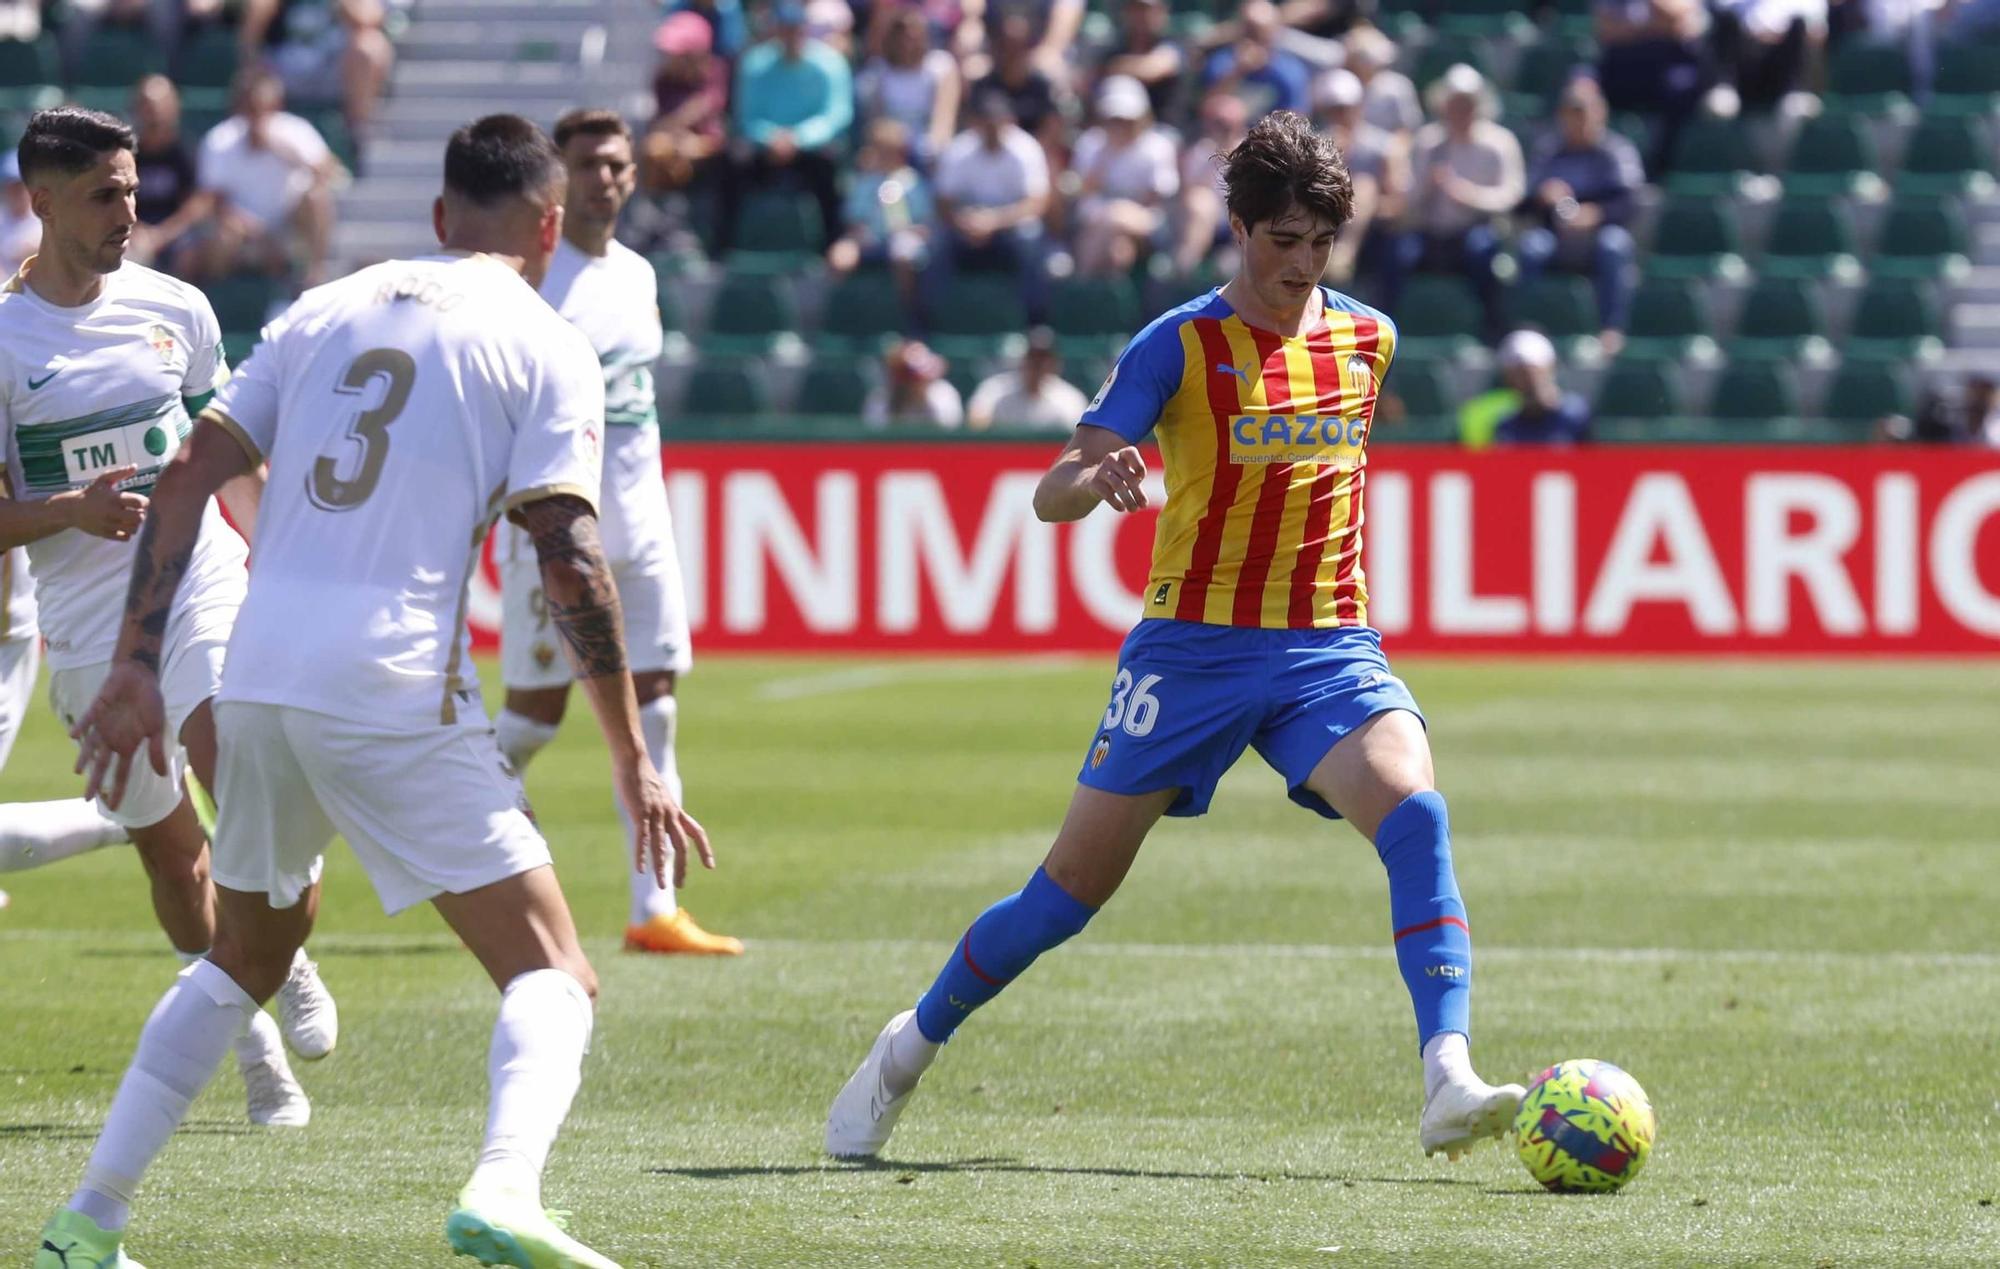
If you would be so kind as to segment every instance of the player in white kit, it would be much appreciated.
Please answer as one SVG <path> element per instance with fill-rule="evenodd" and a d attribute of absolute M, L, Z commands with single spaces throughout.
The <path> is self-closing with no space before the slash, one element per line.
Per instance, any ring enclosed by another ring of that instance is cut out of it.
<path fill-rule="evenodd" d="M 503 512 L 530 532 L 553 619 L 610 745 L 615 786 L 634 824 L 637 858 L 660 874 L 685 868 L 689 846 L 713 863 L 702 829 L 671 798 L 647 754 L 620 634 L 619 604 L 592 510 L 601 474 L 603 386 L 589 342 L 534 294 L 561 232 L 563 172 L 553 144 L 525 119 L 497 114 L 461 129 L 450 140 L 435 225 L 444 253 L 374 266 L 308 293 L 278 320 L 161 477 L 141 538 L 114 668 L 82 728 L 91 767 L 117 788 L 142 744 L 155 770 L 164 763 L 156 630 L 195 548 L 199 507 L 224 482 L 268 459 L 253 571 L 216 711 L 221 752 L 215 866 L 221 913 L 214 955 L 188 969 L 151 1014 L 76 1195 L 45 1229 L 38 1269 L 124 1261 L 119 1243 L 137 1182 L 222 1058 L 222 1036 L 277 988 L 305 930 L 316 857 L 337 830 L 353 849 L 389 912 L 430 900 L 503 992 L 488 1061 L 491 1088 L 485 1147 L 446 1227 L 452 1247 L 489 1265 L 609 1266 L 542 1212 L 540 1171 L 579 1084 L 596 984 L 519 782 L 494 740 L 467 656 L 466 593 L 486 525 Z"/>
<path fill-rule="evenodd" d="M 89 799 L 74 798 L 30 803 L 0 804 L 0 873 L 23 870 L 126 840 L 125 829 L 105 817 Z M 39 664 L 39 642 L 33 580 L 25 548 L 0 551 L 0 771 L 4 768 L 30 705 Z M 0 889 L 0 909 L 8 906 L 7 893 Z M 0 497 L 5 495 L 6 481 L 0 476 Z"/>
<path fill-rule="evenodd" d="M 557 121 L 553 135 L 569 174 L 563 234 L 539 290 L 547 301 L 588 338 L 602 367 L 606 398 L 605 456 L 599 510 L 603 542 L 623 603 L 624 633 L 649 753 L 677 802 L 683 797 L 675 755 L 676 679 L 693 665 L 682 579 L 663 482 L 653 367 L 663 348 L 654 267 L 612 236 L 620 214 L 635 189 L 636 172 L 629 129 L 616 111 L 582 108 Z M 534 554 L 523 530 L 504 524 L 497 527 L 494 546 L 503 588 L 502 671 L 507 695 L 495 725 L 501 746 L 520 771 L 553 739 L 564 714 L 572 673 L 557 646 Z M 708 933 L 678 903 L 675 888 L 634 873 L 624 947 L 639 952 L 741 954 L 740 940 Z"/>
<path fill-rule="evenodd" d="M 41 249 L 0 290 L 0 427 L 11 497 L 0 499 L 0 548 L 25 545 L 32 565 L 56 713 L 73 728 L 110 670 L 134 546 L 155 479 L 188 435 L 191 413 L 228 379 L 216 316 L 198 289 L 123 259 L 135 221 L 135 135 L 111 115 L 63 106 L 33 115 L 19 144 L 19 163 L 42 229 Z M 206 837 L 182 782 L 186 769 L 214 788 L 214 731 L 210 708 L 245 579 L 246 547 L 210 500 L 200 504 L 199 530 L 177 603 L 159 616 L 157 672 L 164 687 L 170 750 L 157 771 L 142 773 L 102 809 L 129 833 L 151 880 L 155 915 L 183 960 L 198 958 L 212 946 L 215 916 Z M 311 1109 L 287 1065 L 277 1027 L 260 1012 L 234 1037 L 254 1123 L 303 1125 Z M 279 1000 L 286 1038 L 303 1057 L 322 1057 L 334 1046 L 337 1015 L 311 964 L 301 954 Z"/>

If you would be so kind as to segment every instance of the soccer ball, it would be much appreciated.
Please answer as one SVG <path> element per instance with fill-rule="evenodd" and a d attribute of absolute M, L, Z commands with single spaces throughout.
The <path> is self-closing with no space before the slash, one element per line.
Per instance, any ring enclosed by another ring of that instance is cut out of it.
<path fill-rule="evenodd" d="M 1628 1073 L 1606 1061 L 1577 1058 L 1559 1063 L 1541 1072 L 1530 1085 L 1514 1120 L 1513 1130 L 1519 1155 L 1531 1175 L 1549 1190 L 1563 1192 L 1609 1192 L 1621 1188 L 1637 1175 L 1649 1156 L 1657 1128 L 1656 1115 L 1643 1088 Z"/>

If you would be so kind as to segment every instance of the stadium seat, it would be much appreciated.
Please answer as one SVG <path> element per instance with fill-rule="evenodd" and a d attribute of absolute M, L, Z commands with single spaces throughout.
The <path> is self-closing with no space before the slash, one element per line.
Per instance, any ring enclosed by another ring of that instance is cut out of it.
<path fill-rule="evenodd" d="M 127 91 L 138 79 L 147 74 L 167 70 L 164 50 L 143 29 L 105 24 L 92 32 L 84 42 L 78 55 L 74 86 L 112 88 Z"/>
<path fill-rule="evenodd" d="M 1455 275 L 1419 275 L 1408 281 L 1394 312 L 1402 348 L 1448 356 L 1475 344 L 1484 320 L 1481 305 L 1468 283 Z"/>
<path fill-rule="evenodd" d="M 1424 91 L 1454 64 L 1465 63 L 1492 79 L 1492 66 L 1488 49 L 1492 41 L 1475 36 L 1450 36 L 1441 34 L 1430 42 L 1416 57 L 1411 73 L 1412 80 L 1420 92 Z"/>
<path fill-rule="evenodd" d="M 1851 215 L 1843 203 L 1822 197 L 1802 196 L 1786 198 L 1778 207 L 1768 227 L 1759 272 L 1765 277 L 1820 278 L 1845 267 L 1850 270 L 1858 246 Z"/>
<path fill-rule="evenodd" d="M 1828 56 L 1827 91 L 1822 100 L 1829 112 L 1866 116 L 1878 116 L 1890 113 L 1908 101 L 1911 79 L 1908 53 L 1900 44 L 1879 43 L 1851 36 L 1838 43 Z"/>
<path fill-rule="evenodd" d="M 1596 47 L 1591 41 L 1548 36 L 1524 48 L 1515 68 L 1511 93 L 1534 97 L 1545 111 L 1569 79 L 1579 72 L 1592 70 L 1596 60 Z"/>
<path fill-rule="evenodd" d="M 1594 290 L 1587 279 L 1569 274 L 1551 274 L 1514 287 L 1508 297 L 1507 306 L 1510 321 L 1515 325 L 1534 326 L 1558 341 L 1596 335 L 1600 329 Z"/>
<path fill-rule="evenodd" d="M 240 367 L 260 340 L 262 334 L 257 330 L 224 330 L 222 341 L 225 359 L 232 369 Z"/>
<path fill-rule="evenodd" d="M 705 355 L 749 355 L 767 351 L 777 335 L 799 329 L 797 308 L 788 279 L 757 273 L 741 274 L 731 270 L 716 293 L 709 314 L 706 335 L 698 342 Z"/>
<path fill-rule="evenodd" d="M 801 415 L 822 417 L 833 416 L 857 417 L 875 383 L 875 376 L 870 367 L 872 363 L 845 356 L 818 358 L 801 379 L 793 412 Z"/>
<path fill-rule="evenodd" d="M 1889 210 L 1877 234 L 1871 266 L 1875 274 L 1904 277 L 1936 277 L 1964 267 L 1971 235 L 1955 203 L 1948 199 L 1899 197 Z"/>
<path fill-rule="evenodd" d="M 212 23 L 200 26 L 185 37 L 175 63 L 174 79 L 184 92 L 188 87 L 227 88 L 236 72 L 238 61 L 238 40 L 235 32 L 227 26 Z"/>
<path fill-rule="evenodd" d="M 1651 420 L 1685 414 L 1685 403 L 1680 368 L 1672 361 L 1626 356 L 1611 365 L 1599 383 L 1594 402 L 1594 413 L 1599 419 L 1612 418 Z"/>
<path fill-rule="evenodd" d="M 739 252 L 795 254 L 816 254 L 822 233 L 817 211 L 811 200 L 805 196 L 779 192 L 764 192 L 746 199 L 741 209 L 733 246 Z"/>
<path fill-rule="evenodd" d="M 1927 356 L 1941 347 L 1942 325 L 1929 283 L 1916 279 L 1888 276 L 1874 278 L 1858 300 L 1845 338 L 1840 342 L 1841 352 L 1849 359 L 1905 360 Z"/>
<path fill-rule="evenodd" d="M 955 276 L 932 316 L 931 326 L 942 336 L 989 337 L 1019 332 L 1027 323 L 1017 283 L 1013 278 L 1001 275 L 962 274 Z"/>
<path fill-rule="evenodd" d="M 1130 338 L 1143 324 L 1137 292 L 1126 278 L 1071 277 L 1054 283 L 1049 308 L 1050 324 L 1057 334 L 1068 338 L 1101 337 Z"/>
<path fill-rule="evenodd" d="M 1710 196 L 1733 192 L 1745 176 L 1757 169 L 1758 165 L 1741 124 L 1738 120 L 1698 117 L 1687 124 L 1679 135 L 1664 183 L 1669 193 Z"/>
<path fill-rule="evenodd" d="M 1904 368 L 1891 363 L 1868 360 L 1849 360 L 1841 366 L 1831 380 L 1821 408 L 1822 415 L 1829 419 L 1873 421 L 1889 414 L 1911 415 L 1914 397 Z"/>
<path fill-rule="evenodd" d="M 1741 238 L 1733 204 L 1727 200 L 1707 197 L 1670 197 L 1661 210 L 1655 223 L 1651 251 L 1645 260 L 1644 269 L 1650 275 L 1681 278 L 1707 278 L 1742 270 Z"/>
<path fill-rule="evenodd" d="M 1931 97 L 1926 104 L 1926 112 L 1992 117 L 2000 110 L 2000 47 L 1990 43 L 1966 43 L 1947 41 L 1939 46 Z"/>
<path fill-rule="evenodd" d="M 1709 416 L 1721 420 L 1759 422 L 1769 420 L 1794 418 L 1800 415 L 1800 396 L 1795 374 L 1790 366 L 1778 361 L 1741 360 L 1730 363 L 1719 375 L 1712 391 L 1708 411 Z"/>
<path fill-rule="evenodd" d="M 1383 393 L 1401 401 L 1406 421 L 1436 417 L 1453 418 L 1457 407 L 1447 367 L 1431 360 L 1398 357 L 1384 384 Z"/>
<path fill-rule="evenodd" d="M 680 279 L 655 261 L 656 299 L 663 331 L 685 331 L 685 317 L 680 301 L 680 296 L 684 286 Z"/>
<path fill-rule="evenodd" d="M 223 330 L 260 331 L 270 310 L 281 297 L 280 283 L 268 276 L 255 273 L 241 273 L 205 282 L 202 287 Z"/>
<path fill-rule="evenodd" d="M 1801 279 L 1767 275 L 1759 279 L 1745 299 L 1734 331 L 1726 345 L 1732 358 L 1748 360 L 1781 359 L 1797 359 L 1813 339 L 1824 340 L 1828 329 L 1824 309 L 1812 284 Z"/>
<path fill-rule="evenodd" d="M 1975 192 L 1992 184 L 1989 172 L 1991 142 L 1980 118 L 1959 115 L 1927 114 L 1911 133 L 1906 144 L 1900 173 L 1893 180 L 1899 194 L 1954 194 Z M 1989 55 L 2000 58 L 2000 48 L 1989 50 Z"/>
<path fill-rule="evenodd" d="M 678 414 L 683 417 L 698 419 L 708 417 L 735 418 L 770 413 L 771 399 L 766 376 L 758 364 L 726 360 L 705 360 L 691 369 Z"/>
<path fill-rule="evenodd" d="M 38 89 L 45 85 L 59 83 L 61 76 L 54 36 L 44 33 L 34 40 L 0 40 L 0 89 L 11 94 L 26 89 Z"/>
<path fill-rule="evenodd" d="M 1626 330 L 1626 356 L 1680 359 L 1687 357 L 1697 344 L 1712 336 L 1699 284 L 1687 279 L 1655 276 L 1644 279 L 1634 295 L 1631 313 Z"/>
<path fill-rule="evenodd" d="M 1533 33 L 1535 29 L 1531 20 L 1514 0 L 1440 0 L 1432 19 L 1441 35 L 1491 37 Z"/>
<path fill-rule="evenodd" d="M 884 340 L 906 330 L 909 324 L 900 290 L 891 274 L 877 271 L 858 271 L 842 277 L 828 291 L 821 313 L 820 331 L 814 342 L 823 348 L 844 348 L 854 351 L 872 350 Z"/>
<path fill-rule="evenodd" d="M 309 119 L 333 153 L 345 167 L 352 171 L 356 170 L 359 159 L 359 150 L 343 111 L 335 109 L 318 109 L 310 112 Z"/>
<path fill-rule="evenodd" d="M 1793 141 L 1784 165 L 1783 188 L 1788 196 L 1830 196 L 1862 191 L 1871 186 L 1879 190 L 1881 163 L 1873 139 L 1856 116 L 1844 114 L 1825 114 L 1804 124 Z"/>

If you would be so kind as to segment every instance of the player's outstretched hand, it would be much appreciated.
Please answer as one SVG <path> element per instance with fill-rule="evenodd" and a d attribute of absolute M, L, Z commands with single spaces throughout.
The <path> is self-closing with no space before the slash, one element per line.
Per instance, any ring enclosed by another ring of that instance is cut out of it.
<path fill-rule="evenodd" d="M 145 496 L 117 489 L 119 484 L 136 473 L 137 468 L 131 464 L 100 472 L 76 497 L 71 513 L 74 527 L 90 535 L 115 541 L 128 541 L 140 526 L 148 500 Z"/>
<path fill-rule="evenodd" d="M 1137 511 L 1149 505 L 1142 487 L 1147 472 L 1145 463 L 1137 447 L 1127 446 L 1107 455 L 1099 464 L 1087 482 L 1087 487 L 1103 501 L 1119 512 Z"/>
<path fill-rule="evenodd" d="M 70 732 L 80 745 L 75 771 L 87 775 L 86 798 L 101 796 L 107 806 L 115 810 L 122 800 L 135 754 L 143 743 L 154 771 L 164 777 L 168 771 L 164 704 L 156 675 L 130 661 L 116 661 L 94 701 Z"/>
<path fill-rule="evenodd" d="M 618 775 L 618 794 L 635 828 L 634 870 L 652 873 L 656 881 L 664 886 L 670 874 L 676 889 L 685 881 L 691 849 L 707 869 L 715 868 L 715 857 L 704 828 L 669 795 L 656 769 L 643 758 Z"/>

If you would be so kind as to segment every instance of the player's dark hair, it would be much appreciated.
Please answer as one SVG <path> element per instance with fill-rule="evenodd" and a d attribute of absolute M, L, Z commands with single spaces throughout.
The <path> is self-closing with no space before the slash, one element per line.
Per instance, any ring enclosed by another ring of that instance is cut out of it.
<path fill-rule="evenodd" d="M 136 150 L 135 132 L 115 116 L 75 106 L 63 106 L 40 110 L 31 116 L 16 151 L 22 181 L 30 182 L 43 173 L 74 175 L 93 167 L 106 154 L 121 150 Z"/>
<path fill-rule="evenodd" d="M 629 140 L 631 136 L 630 128 L 618 111 L 602 108 L 578 108 L 565 113 L 556 122 L 552 135 L 554 143 L 559 149 L 566 148 L 570 140 L 575 136 L 623 137 Z"/>
<path fill-rule="evenodd" d="M 521 116 L 495 113 L 458 129 L 449 140 L 444 158 L 444 184 L 447 191 L 485 209 L 511 198 L 539 198 L 561 174 L 561 158 L 553 143 L 536 125 Z"/>
<path fill-rule="evenodd" d="M 1330 139 L 1297 112 L 1280 110 L 1266 116 L 1252 127 L 1243 141 L 1225 156 L 1223 169 L 1227 210 L 1250 230 L 1296 209 L 1339 230 L 1352 217 L 1353 182 L 1340 152 Z"/>

